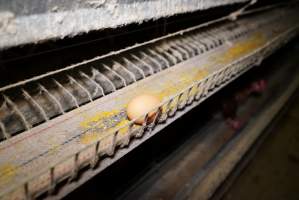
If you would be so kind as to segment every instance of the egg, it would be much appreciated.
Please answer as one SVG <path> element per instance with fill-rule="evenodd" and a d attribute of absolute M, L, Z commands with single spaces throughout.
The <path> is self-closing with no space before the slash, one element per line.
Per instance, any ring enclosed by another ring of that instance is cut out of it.
<path fill-rule="evenodd" d="M 141 125 L 144 123 L 145 117 L 142 115 L 149 113 L 148 117 L 148 121 L 149 123 L 153 121 L 154 120 L 157 113 L 157 111 L 152 111 L 157 107 L 158 107 L 161 102 L 159 98 L 153 95 L 149 94 L 143 94 L 138 96 L 137 96 L 130 101 L 127 107 L 127 115 L 129 120 L 131 120 L 136 119 L 135 123 L 139 125 Z"/>

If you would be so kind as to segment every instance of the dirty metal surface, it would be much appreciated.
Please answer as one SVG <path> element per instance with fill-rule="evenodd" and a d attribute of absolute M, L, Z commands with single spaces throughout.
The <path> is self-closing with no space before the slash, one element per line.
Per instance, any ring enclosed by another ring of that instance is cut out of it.
<path fill-rule="evenodd" d="M 298 59 L 293 60 L 295 52 L 292 56 L 282 58 L 286 61 L 278 63 L 272 62 L 275 69 L 269 70 L 274 73 L 266 75 L 269 77 L 263 77 L 267 82 L 267 90 L 260 96 L 256 98 L 250 99 L 238 109 L 238 120 L 245 122 L 241 130 L 237 131 L 228 128 L 222 117 L 217 114 L 202 128 L 196 131 L 196 134 L 191 137 L 180 149 L 172 154 L 147 173 L 140 175 L 143 177 L 117 199 L 145 199 L 174 199 L 176 200 L 187 199 L 200 187 L 207 188 L 200 193 L 195 199 L 204 199 L 205 195 L 211 195 L 224 178 L 218 174 L 212 176 L 215 181 L 210 183 L 204 182 L 204 177 L 208 175 L 218 168 L 224 172 L 225 166 L 220 166 L 215 161 L 218 157 L 225 158 L 225 151 L 226 145 L 233 141 L 237 143 L 235 137 L 240 137 L 237 135 L 246 135 L 248 131 L 243 129 L 257 122 L 257 117 L 262 111 L 267 110 L 269 106 L 282 96 L 285 90 L 289 89 L 287 97 L 292 94 L 298 85 L 299 76 L 295 74 L 297 71 L 294 64 Z M 277 113 L 272 113 L 266 116 L 270 118 L 266 120 L 260 121 L 266 125 L 268 121 Z M 237 154 L 237 150 L 230 146 L 229 148 Z M 246 146 L 241 153 L 244 153 L 244 149 L 248 149 L 251 145 L 244 145 Z M 261 130 L 253 129 L 261 134 Z M 196 119 L 190 123 L 196 123 Z M 269 63 L 262 65 L 266 67 Z M 284 78 L 289 76 L 289 80 Z M 280 106 L 284 105 L 281 101 Z M 278 66 L 284 66 L 280 69 Z M 294 73 L 289 73 L 294 70 Z M 230 166 L 229 170 L 233 169 Z"/>
<path fill-rule="evenodd" d="M 188 111 L 187 107 L 192 108 L 253 66 L 257 64 L 265 57 L 284 43 L 296 35 L 298 27 L 293 24 L 292 18 L 276 20 L 274 24 L 268 24 L 261 28 L 252 32 L 248 35 L 240 38 L 234 43 L 227 43 L 204 55 L 200 55 L 183 62 L 124 88 L 72 111 L 10 139 L 0 143 L 0 161 L 1 165 L 0 186 L 1 195 L 6 198 L 19 197 L 31 197 L 43 191 L 53 192 L 57 183 L 63 179 L 67 178 L 71 181 L 77 176 L 80 169 L 85 166 L 95 166 L 98 161 L 99 155 L 114 155 L 116 147 L 130 145 L 130 141 L 133 137 L 139 139 L 145 131 L 148 138 L 171 122 L 171 118 L 177 117 Z M 140 127 L 127 120 L 124 113 L 126 105 L 130 99 L 146 91 L 158 95 L 163 101 L 160 107 L 155 109 L 162 111 L 159 116 L 152 124 L 144 124 Z M 130 149 L 122 149 L 127 153 Z M 162 123 L 155 126 L 158 121 Z"/>
<path fill-rule="evenodd" d="M 42 1 L 30 0 L 10 0 L 12 1 L 0 0 L 0 49 L 31 43 L 36 43 L 50 39 L 69 37 L 88 32 L 94 30 L 98 30 L 106 28 L 112 28 L 132 23 L 141 23 L 147 20 L 156 19 L 163 17 L 200 10 L 205 10 L 214 7 L 244 2 L 249 0 L 157 0 L 81 0 L 72 1 L 70 0 L 58 1 L 46 0 Z"/>
<path fill-rule="evenodd" d="M 0 88 L 0 140 L 8 139 L 34 127 L 38 126 L 79 107 L 125 87 L 155 74 L 199 55 L 204 55 L 209 52 L 226 44 L 234 43 L 240 39 L 250 35 L 256 29 L 263 28 L 277 19 L 285 17 L 284 9 L 272 9 L 270 16 L 267 12 L 252 14 L 244 18 L 239 18 L 236 23 L 222 18 L 177 32 L 163 37 L 148 41 L 144 44 L 140 44 L 88 60 L 37 76 L 9 85 Z M 210 28 L 206 27 L 210 24 Z"/>

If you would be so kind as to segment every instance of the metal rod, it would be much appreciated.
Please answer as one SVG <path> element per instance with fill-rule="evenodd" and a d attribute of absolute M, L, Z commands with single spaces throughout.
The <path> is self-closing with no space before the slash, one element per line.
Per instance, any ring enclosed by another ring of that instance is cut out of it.
<path fill-rule="evenodd" d="M 46 114 L 45 110 L 36 102 L 26 90 L 22 88 L 21 90 L 25 98 L 30 100 L 34 106 L 36 106 L 43 117 L 45 121 L 48 121 L 49 119 L 47 115 Z"/>
<path fill-rule="evenodd" d="M 166 66 L 167 68 L 170 67 L 170 64 L 168 60 L 164 58 L 161 54 L 157 53 L 156 52 L 155 50 L 151 49 L 148 50 L 148 51 L 155 56 L 159 57 L 159 59 L 160 59 L 166 63 Z"/>
<path fill-rule="evenodd" d="M 74 94 L 70 94 L 72 93 L 55 79 L 52 79 L 54 83 L 69 95 L 75 104 L 78 109 L 79 105 L 76 98 L 72 95 Z"/>
<path fill-rule="evenodd" d="M 94 84 L 96 88 L 98 88 L 101 92 L 103 97 L 104 96 L 105 96 L 104 90 L 102 86 L 94 80 L 88 76 L 88 75 L 81 71 L 79 71 L 79 74 L 87 79 L 92 83 Z"/>
<path fill-rule="evenodd" d="M 122 82 L 124 86 L 127 86 L 126 80 L 119 74 L 114 70 L 107 66 L 108 65 L 103 64 L 103 67 L 112 73 L 119 78 Z"/>
<path fill-rule="evenodd" d="M 154 48 L 158 50 L 158 52 L 163 53 L 167 56 L 168 56 L 169 59 L 172 60 L 173 63 L 175 64 L 179 63 L 178 62 L 177 58 L 173 55 L 167 52 L 167 50 L 165 50 L 161 47 L 157 46 Z"/>
<path fill-rule="evenodd" d="M 142 60 L 144 59 L 141 59 L 135 55 L 133 54 L 131 54 L 132 57 L 143 64 L 145 66 L 148 68 L 152 76 L 153 73 L 154 75 L 154 71 L 152 67 L 147 63 Z"/>
<path fill-rule="evenodd" d="M 189 52 L 187 51 L 185 47 L 184 48 L 181 44 L 180 45 L 178 41 L 171 41 L 170 44 L 173 44 L 172 47 L 175 48 L 180 52 L 181 52 L 181 54 L 186 56 L 187 59 L 190 58 Z M 183 58 L 183 56 L 181 57 Z M 181 59 L 183 60 L 185 59 Z"/>
<path fill-rule="evenodd" d="M 86 93 L 88 97 L 90 102 L 94 101 L 93 100 L 91 95 L 89 91 L 81 84 L 70 75 L 67 75 L 67 76 L 71 83 L 72 81 L 74 83 Z"/>
<path fill-rule="evenodd" d="M 163 69 L 160 62 L 156 60 L 152 57 L 147 54 L 143 51 L 141 51 L 141 55 L 142 55 L 150 60 L 154 63 L 159 67 L 159 71 L 162 71 Z"/>
<path fill-rule="evenodd" d="M 184 59 L 181 51 L 174 46 L 168 43 L 163 44 L 166 46 L 167 46 L 168 50 L 170 50 L 173 54 L 174 55 L 178 58 L 178 61 L 179 63 L 183 61 Z"/>
<path fill-rule="evenodd" d="M 49 187 L 48 192 L 50 195 L 54 193 L 56 186 L 55 175 L 54 173 L 55 169 L 56 168 L 52 167 L 50 169 L 50 183 Z"/>
<path fill-rule="evenodd" d="M 92 73 L 95 75 L 99 75 L 103 77 L 112 87 L 112 88 L 115 92 L 117 90 L 115 85 L 106 75 L 102 73 L 98 70 L 92 67 Z"/>
<path fill-rule="evenodd" d="M 79 165 L 78 161 L 79 155 L 80 152 L 77 152 L 74 156 L 74 167 L 71 175 L 69 179 L 68 178 L 68 182 L 71 182 L 77 177 L 79 169 Z"/>
<path fill-rule="evenodd" d="M 38 83 L 38 87 L 39 87 L 41 91 L 45 92 L 56 105 L 58 105 L 59 111 L 60 109 L 61 114 L 64 114 L 65 113 L 63 108 L 62 106 L 55 96 L 50 93 L 42 84 Z"/>
<path fill-rule="evenodd" d="M 131 66 L 138 71 L 139 71 L 139 72 L 142 76 L 144 79 L 146 76 L 143 70 L 139 68 L 136 64 L 125 57 L 123 59 L 127 64 L 131 64 L 129 65 Z"/>
<path fill-rule="evenodd" d="M 29 130 L 32 126 L 26 119 L 22 112 L 21 112 L 15 103 L 11 101 L 9 97 L 3 94 L 3 97 L 6 102 L 10 105 L 17 114 L 21 120 L 26 129 Z"/>
<path fill-rule="evenodd" d="M 110 148 L 108 152 L 108 155 L 111 156 L 115 153 L 114 152 L 116 145 L 116 137 L 119 131 L 118 129 L 117 131 L 113 132 L 112 137 L 112 145 L 111 143 Z"/>
<path fill-rule="evenodd" d="M 0 128 L 2 133 L 5 138 L 6 139 L 8 139 L 12 136 L 8 133 L 7 133 L 6 129 L 3 123 L 0 121 Z"/>
<path fill-rule="evenodd" d="M 147 126 L 149 117 L 149 113 L 148 113 L 144 116 L 144 120 L 141 127 L 140 128 L 137 134 L 136 133 L 136 137 L 141 137 L 143 134 Z"/>
<path fill-rule="evenodd" d="M 114 65 L 118 66 L 119 67 L 124 70 L 128 75 L 129 73 L 129 75 L 133 80 L 135 83 L 137 80 L 135 74 L 133 73 L 120 63 L 116 61 L 113 61 Z"/>
<path fill-rule="evenodd" d="M 100 141 L 97 141 L 95 145 L 94 154 L 93 158 L 91 160 L 90 164 L 91 168 L 95 168 L 95 167 L 97 164 L 99 160 L 98 149 L 99 151 Z"/>
<path fill-rule="evenodd" d="M 23 184 L 24 188 L 25 198 L 27 200 L 31 200 L 32 198 L 32 197 L 29 190 L 28 182 L 27 182 Z"/>

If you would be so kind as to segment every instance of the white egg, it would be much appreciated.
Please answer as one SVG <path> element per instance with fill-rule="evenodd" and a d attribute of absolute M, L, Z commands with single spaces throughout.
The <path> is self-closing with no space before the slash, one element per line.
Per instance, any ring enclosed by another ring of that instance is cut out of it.
<path fill-rule="evenodd" d="M 145 94 L 137 96 L 130 101 L 127 107 L 127 115 L 130 120 L 132 120 L 138 118 L 135 122 L 135 123 L 140 125 L 144 123 L 145 117 L 142 115 L 149 113 L 148 118 L 148 122 L 152 122 L 154 119 L 157 113 L 158 112 L 152 110 L 158 106 L 159 106 L 160 102 L 161 102 L 159 98 L 153 95 L 149 94 Z"/>

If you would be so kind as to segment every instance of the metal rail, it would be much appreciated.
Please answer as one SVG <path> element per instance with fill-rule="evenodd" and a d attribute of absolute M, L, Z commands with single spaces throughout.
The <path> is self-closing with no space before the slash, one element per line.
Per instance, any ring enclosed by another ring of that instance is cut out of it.
<path fill-rule="evenodd" d="M 142 48 L 129 49 L 118 55 L 117 60 L 124 61 L 122 64 L 113 58 L 111 63 L 107 63 L 98 58 L 40 76 L 29 79 L 25 81 L 1 88 L 0 93 L 4 98 L 2 103 L 10 105 L 5 109 L 5 115 L 0 118 L 3 128 L 0 129 L 0 139 L 4 140 L 7 139 L 7 134 L 13 136 L 60 115 L 86 104 L 135 82 L 157 73 L 193 57 L 207 53 L 222 46 L 227 42 L 231 43 L 235 41 L 248 36 L 252 31 L 269 25 L 271 21 L 278 20 L 287 14 L 277 9 L 273 15 L 265 17 L 266 13 L 260 13 L 255 16 L 251 16 L 247 19 L 241 19 L 238 23 L 230 22 L 226 22 L 203 31 L 200 29 L 203 25 L 181 31 L 185 35 L 173 34 L 163 40 L 156 40 L 146 45 Z M 31 98 L 24 98 L 14 95 L 27 86 L 37 88 L 35 92 L 29 92 Z M 58 87 L 46 89 L 41 82 L 46 82 L 51 78 Z M 11 116 L 15 115 L 15 111 L 19 106 L 18 117 L 13 120 L 21 120 L 22 123 L 9 123 Z M 15 101 L 15 106 L 6 102 L 10 95 L 14 97 Z M 41 115 L 38 117 L 32 109 L 40 111 Z M 257 22 L 248 27 L 244 25 L 253 21 Z M 75 74 L 70 76 L 70 71 Z M 294 12 L 292 9 L 288 12 Z M 235 27 L 231 28 L 232 24 Z"/>

